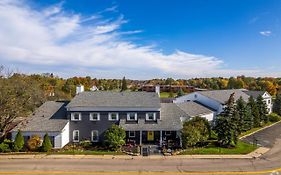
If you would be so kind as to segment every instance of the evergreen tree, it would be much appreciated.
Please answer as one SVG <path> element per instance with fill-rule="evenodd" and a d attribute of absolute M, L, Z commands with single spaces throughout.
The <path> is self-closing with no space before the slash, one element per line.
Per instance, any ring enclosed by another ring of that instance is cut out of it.
<path fill-rule="evenodd" d="M 276 98 L 273 105 L 273 112 L 279 114 L 277 115 L 281 115 L 281 96 L 279 93 L 278 95 L 277 93 Z"/>
<path fill-rule="evenodd" d="M 261 121 L 265 123 L 268 123 L 268 118 L 267 113 L 268 115 L 267 107 L 264 101 L 263 100 L 262 96 L 260 94 L 257 98 L 256 102 L 258 110 L 259 110 L 259 113 Z"/>
<path fill-rule="evenodd" d="M 15 138 L 15 141 L 13 146 L 15 151 L 19 151 L 22 150 L 22 149 L 24 145 L 24 137 L 23 137 L 21 132 L 19 129 L 18 132 Z"/>
<path fill-rule="evenodd" d="M 52 145 L 49 137 L 47 133 L 44 135 L 44 139 L 42 144 L 41 149 L 43 152 L 48 152 L 52 149 Z"/>
<path fill-rule="evenodd" d="M 261 122 L 260 115 L 257 105 L 253 97 L 251 96 L 249 99 L 248 103 L 249 109 L 250 109 L 253 120 L 253 127 L 259 127 L 261 126 Z"/>
<path fill-rule="evenodd" d="M 229 146 L 233 143 L 236 144 L 238 139 L 238 127 L 237 123 L 238 119 L 238 114 L 235 110 L 234 99 L 234 92 L 230 97 L 227 103 L 224 111 L 217 119 L 215 129 L 217 133 L 218 137 L 218 143 L 222 146 L 224 147 Z"/>
<path fill-rule="evenodd" d="M 245 111 L 244 122 L 243 131 L 246 131 L 252 129 L 254 127 L 253 124 L 254 126 L 253 121 L 253 116 L 251 112 L 251 108 L 247 103 L 245 107 Z"/>
<path fill-rule="evenodd" d="M 246 104 L 242 97 L 240 97 L 236 102 L 236 109 L 238 117 L 238 123 L 237 123 L 239 127 L 238 128 L 238 133 L 240 134 L 241 132 L 246 130 L 245 122 L 246 114 Z"/>
<path fill-rule="evenodd" d="M 127 82 L 125 78 L 124 76 L 122 80 L 121 91 L 126 91 L 127 89 Z"/>
<path fill-rule="evenodd" d="M 179 97 L 184 95 L 184 93 L 182 89 L 181 87 L 177 93 L 178 98 Z"/>

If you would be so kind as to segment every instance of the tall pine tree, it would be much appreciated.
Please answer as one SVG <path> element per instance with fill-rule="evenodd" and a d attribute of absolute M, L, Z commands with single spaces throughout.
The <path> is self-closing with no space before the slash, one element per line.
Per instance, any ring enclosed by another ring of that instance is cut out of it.
<path fill-rule="evenodd" d="M 126 91 L 127 89 L 127 82 L 125 77 L 124 76 L 122 80 L 121 91 Z"/>
<path fill-rule="evenodd" d="M 246 104 L 242 97 L 240 97 L 236 102 L 236 109 L 238 117 L 238 121 L 237 124 L 239 127 L 238 126 L 238 131 L 239 135 L 242 131 L 245 131 L 247 127 L 245 125 L 245 119 L 247 114 L 246 113 Z"/>
<path fill-rule="evenodd" d="M 267 113 L 268 115 L 267 107 L 261 95 L 260 94 L 257 98 L 256 102 L 257 106 L 257 107 L 259 111 L 260 118 L 263 123 L 268 123 L 268 117 Z"/>
<path fill-rule="evenodd" d="M 255 101 L 253 97 L 251 96 L 249 99 L 248 103 L 249 109 L 250 109 L 253 120 L 253 127 L 260 127 L 261 125 L 261 120 L 259 110 Z"/>
<path fill-rule="evenodd" d="M 253 120 L 253 116 L 251 110 L 251 106 L 250 108 L 249 104 L 246 104 L 245 114 L 244 119 L 243 131 L 246 131 L 252 129 L 254 126 Z"/>
<path fill-rule="evenodd" d="M 276 98 L 273 105 L 273 112 L 279 115 L 281 115 L 281 96 L 279 93 L 278 95 L 277 93 Z"/>
<path fill-rule="evenodd" d="M 238 120 L 238 114 L 235 109 L 234 100 L 234 92 L 230 97 L 226 104 L 226 106 L 223 112 L 218 117 L 216 123 L 215 129 L 218 136 L 218 144 L 219 142 L 220 146 L 227 147 L 231 145 L 232 143 L 236 144 L 238 139 L 238 124 L 237 126 Z"/>

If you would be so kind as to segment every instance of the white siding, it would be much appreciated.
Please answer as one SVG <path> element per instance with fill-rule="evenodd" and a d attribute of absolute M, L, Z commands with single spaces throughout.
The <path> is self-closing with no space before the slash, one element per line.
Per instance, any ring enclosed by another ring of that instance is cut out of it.
<path fill-rule="evenodd" d="M 272 113 L 273 102 L 272 101 L 272 97 L 269 93 L 265 92 L 262 97 L 263 97 L 264 101 L 266 104 L 268 111 L 269 114 Z"/>
<path fill-rule="evenodd" d="M 215 100 L 212 99 L 202 95 L 200 93 L 196 92 L 192 93 L 191 93 L 187 95 L 185 95 L 176 99 L 175 101 L 174 99 L 174 103 L 181 103 L 189 101 L 197 101 L 203 104 L 204 105 L 209 107 L 217 111 L 216 115 L 217 114 L 218 114 L 222 112 L 223 110 L 223 105 Z"/>
<path fill-rule="evenodd" d="M 61 133 L 61 147 L 63 147 L 67 144 L 68 144 L 70 139 L 69 138 L 69 121 L 63 129 Z"/>
<path fill-rule="evenodd" d="M 204 114 L 199 116 L 206 119 L 209 121 L 209 122 L 214 120 L 215 114 L 213 113 L 208 113 L 210 114 Z"/>

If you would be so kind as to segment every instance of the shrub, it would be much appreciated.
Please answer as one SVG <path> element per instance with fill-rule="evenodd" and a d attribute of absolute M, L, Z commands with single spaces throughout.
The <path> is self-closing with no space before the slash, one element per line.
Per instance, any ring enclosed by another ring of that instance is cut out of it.
<path fill-rule="evenodd" d="M 270 122 L 277 122 L 281 120 L 281 117 L 279 115 L 275 113 L 272 113 L 268 115 L 268 117 Z"/>
<path fill-rule="evenodd" d="M 10 150 L 12 150 L 14 146 L 14 142 L 12 140 L 6 139 L 3 141 L 3 143 L 8 145 Z"/>
<path fill-rule="evenodd" d="M 112 127 L 108 129 L 105 133 L 105 141 L 108 146 L 113 150 L 120 150 L 123 145 L 125 144 L 125 140 L 126 134 L 124 129 L 116 125 L 112 125 Z"/>
<path fill-rule="evenodd" d="M 36 135 L 33 136 L 28 140 L 27 145 L 29 150 L 33 151 L 37 151 L 41 144 L 41 140 L 40 136 Z"/>
<path fill-rule="evenodd" d="M 49 152 L 52 148 L 52 145 L 49 137 L 47 133 L 44 135 L 44 139 L 41 147 L 41 151 L 45 152 Z"/>
<path fill-rule="evenodd" d="M 186 122 L 183 124 L 182 135 L 183 147 L 185 148 L 197 145 L 197 144 L 206 142 L 210 136 L 210 126 L 208 122 L 205 118 L 199 117 L 195 117 L 190 120 Z"/>
<path fill-rule="evenodd" d="M 20 130 L 19 130 L 15 138 L 15 143 L 14 141 L 13 149 L 14 151 L 18 151 L 22 150 L 22 149 L 24 145 L 24 137 L 22 135 Z"/>
<path fill-rule="evenodd" d="M 9 145 L 3 142 L 3 143 L 0 144 L 0 152 L 4 153 L 7 152 L 11 152 L 11 150 L 9 146 Z"/>
<path fill-rule="evenodd" d="M 84 148 L 90 148 L 92 146 L 92 142 L 89 140 L 84 140 L 80 142 L 80 146 L 82 146 Z"/>

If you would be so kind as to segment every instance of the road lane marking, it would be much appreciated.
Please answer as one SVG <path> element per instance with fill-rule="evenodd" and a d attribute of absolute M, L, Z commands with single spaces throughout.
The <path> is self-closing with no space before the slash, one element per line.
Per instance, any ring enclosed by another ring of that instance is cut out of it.
<path fill-rule="evenodd" d="M 150 172 L 130 171 L 123 171 L 107 172 L 103 171 L 89 172 L 83 172 L 75 171 L 77 172 L 72 171 L 68 172 L 56 171 L 35 171 L 9 172 L 10 171 L 4 172 L 0 172 L 0 174 L 43 174 L 41 175 L 50 174 L 103 174 L 142 174 L 144 175 L 149 174 L 147 175 L 170 174 L 177 175 L 177 174 L 181 175 L 185 175 L 204 174 L 265 174 L 272 173 L 281 172 L 281 168 L 277 168 L 277 169 L 270 170 L 256 171 L 243 172 L 229 171 L 222 171 L 202 172 L 199 171 L 197 173 L 196 171 L 192 172 L 174 172 L 170 171 L 165 172 L 165 171 L 154 172 Z"/>

